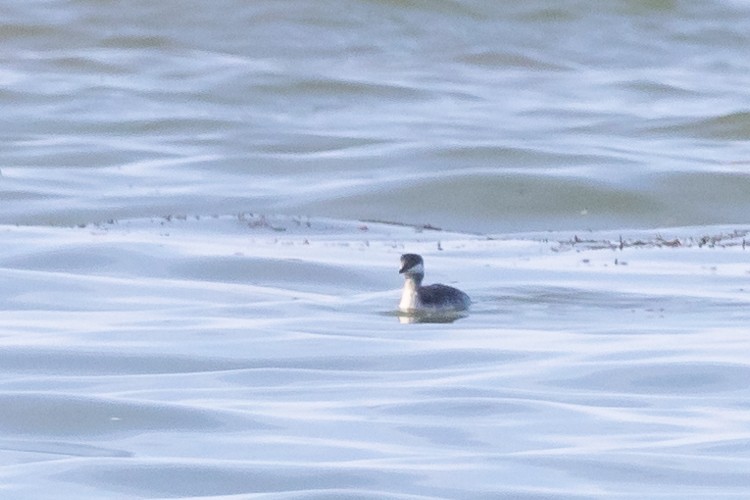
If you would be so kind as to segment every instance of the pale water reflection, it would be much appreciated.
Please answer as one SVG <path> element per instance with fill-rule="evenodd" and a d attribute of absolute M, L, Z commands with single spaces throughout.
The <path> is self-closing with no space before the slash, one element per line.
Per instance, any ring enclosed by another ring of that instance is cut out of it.
<path fill-rule="evenodd" d="M 750 100 L 750 5 L 736 1 L 493 2 L 482 0 L 439 2 L 353 1 L 344 6 L 308 1 L 129 2 L 3 1 L 0 64 L 0 493 L 12 499 L 106 498 L 566 498 L 744 498 L 748 492 L 750 267 L 748 255 Z M 402 281 L 393 270 L 400 254 L 411 252 L 429 258 L 429 282 L 454 283 L 475 300 L 469 315 L 455 318 L 402 317 L 396 313 Z"/>
<path fill-rule="evenodd" d="M 400 323 L 404 324 L 423 323 L 452 323 L 460 319 L 467 317 L 469 313 L 448 313 L 414 312 L 410 313 L 398 312 L 397 315 Z"/>
<path fill-rule="evenodd" d="M 247 225 L 247 216 L 185 219 L 139 219 L 79 228 L 2 226 L 0 276 L 7 285 L 0 302 L 4 333 L 0 337 L 0 453 L 5 459 L 6 490 L 21 498 L 81 497 L 94 490 L 97 497 L 181 497 L 261 494 L 279 498 L 313 497 L 432 498 L 536 495 L 541 486 L 545 497 L 587 497 L 591 487 L 638 499 L 645 494 L 677 498 L 691 495 L 697 486 L 714 496 L 741 495 L 748 487 L 743 451 L 750 426 L 746 322 L 750 321 L 750 271 L 741 229 L 722 227 L 622 233 L 622 249 L 600 244 L 612 236 L 592 232 L 587 243 L 556 233 L 496 238 L 369 223 L 367 232 L 351 221 L 265 217 L 265 225 Z M 393 261 L 406 251 L 419 251 L 431 260 L 436 281 L 446 268 L 462 277 L 461 286 L 476 299 L 473 310 L 462 318 L 396 314 L 401 279 L 393 274 Z M 681 245 L 661 246 L 664 238 Z"/>

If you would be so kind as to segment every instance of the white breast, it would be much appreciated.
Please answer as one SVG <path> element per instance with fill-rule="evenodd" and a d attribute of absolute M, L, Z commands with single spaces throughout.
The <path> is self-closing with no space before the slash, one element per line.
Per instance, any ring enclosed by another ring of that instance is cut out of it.
<path fill-rule="evenodd" d="M 406 312 L 415 310 L 418 308 L 417 287 L 416 283 L 412 279 L 407 279 L 405 282 L 399 306 L 399 310 Z"/>

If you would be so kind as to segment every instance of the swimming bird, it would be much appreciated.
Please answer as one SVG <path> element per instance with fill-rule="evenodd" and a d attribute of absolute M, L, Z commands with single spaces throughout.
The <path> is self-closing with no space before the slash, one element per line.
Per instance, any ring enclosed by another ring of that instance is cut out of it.
<path fill-rule="evenodd" d="M 435 284 L 427 286 L 422 286 L 424 275 L 424 260 L 419 254 L 403 254 L 401 258 L 401 267 L 399 273 L 404 274 L 405 282 L 399 306 L 401 312 L 453 313 L 467 310 L 472 302 L 467 294 L 456 288 L 441 284 Z"/>

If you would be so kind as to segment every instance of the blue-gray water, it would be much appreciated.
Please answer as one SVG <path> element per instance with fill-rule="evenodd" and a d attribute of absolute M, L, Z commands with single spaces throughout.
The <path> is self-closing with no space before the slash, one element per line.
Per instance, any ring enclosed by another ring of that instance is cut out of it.
<path fill-rule="evenodd" d="M 130 2 L 126 5 L 93 1 L 6 2 L 1 9 L 0 108 L 3 223 L 79 223 L 138 216 L 249 211 L 392 220 L 483 232 L 592 228 L 649 227 L 746 222 L 750 207 L 749 151 L 750 127 L 750 7 L 743 2 L 630 1 L 605 2 L 348 2 Z"/>
<path fill-rule="evenodd" d="M 0 498 L 526 498 L 743 498 L 750 486 L 750 419 L 748 314 L 750 219 L 750 4 L 739 1 L 577 1 L 135 2 L 8 0 L 0 9 Z M 428 280 L 458 285 L 475 299 L 471 315 L 450 324 L 406 324 L 394 312 L 399 296 L 398 256 L 407 251 L 425 255 Z"/>

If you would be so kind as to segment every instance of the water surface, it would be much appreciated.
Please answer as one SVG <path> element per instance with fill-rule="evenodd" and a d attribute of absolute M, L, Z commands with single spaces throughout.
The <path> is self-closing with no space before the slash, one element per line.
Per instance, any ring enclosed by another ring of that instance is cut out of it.
<path fill-rule="evenodd" d="M 429 224 L 461 231 L 497 232 L 589 228 L 653 227 L 744 223 L 748 212 L 749 62 L 750 11 L 742 2 L 621 1 L 593 6 L 586 2 L 529 2 L 516 6 L 481 1 L 422 3 L 377 1 L 355 2 L 344 9 L 332 2 L 227 2 L 135 3 L 125 7 L 87 1 L 71 2 L 9 2 L 3 7 L 2 92 L 2 223 L 73 224 L 170 214 L 282 213 Z"/>
<path fill-rule="evenodd" d="M 615 1 L 611 2 L 350 2 L 187 2 L 9 1 L 0 6 L 0 475 L 6 498 L 364 498 L 744 498 L 749 486 L 748 250 L 750 101 L 750 9 L 742 2 Z M 449 323 L 407 323 L 395 313 L 399 292 L 398 258 L 407 251 L 425 255 L 428 281 L 452 284 L 471 294 L 475 305 L 468 316 Z"/>

